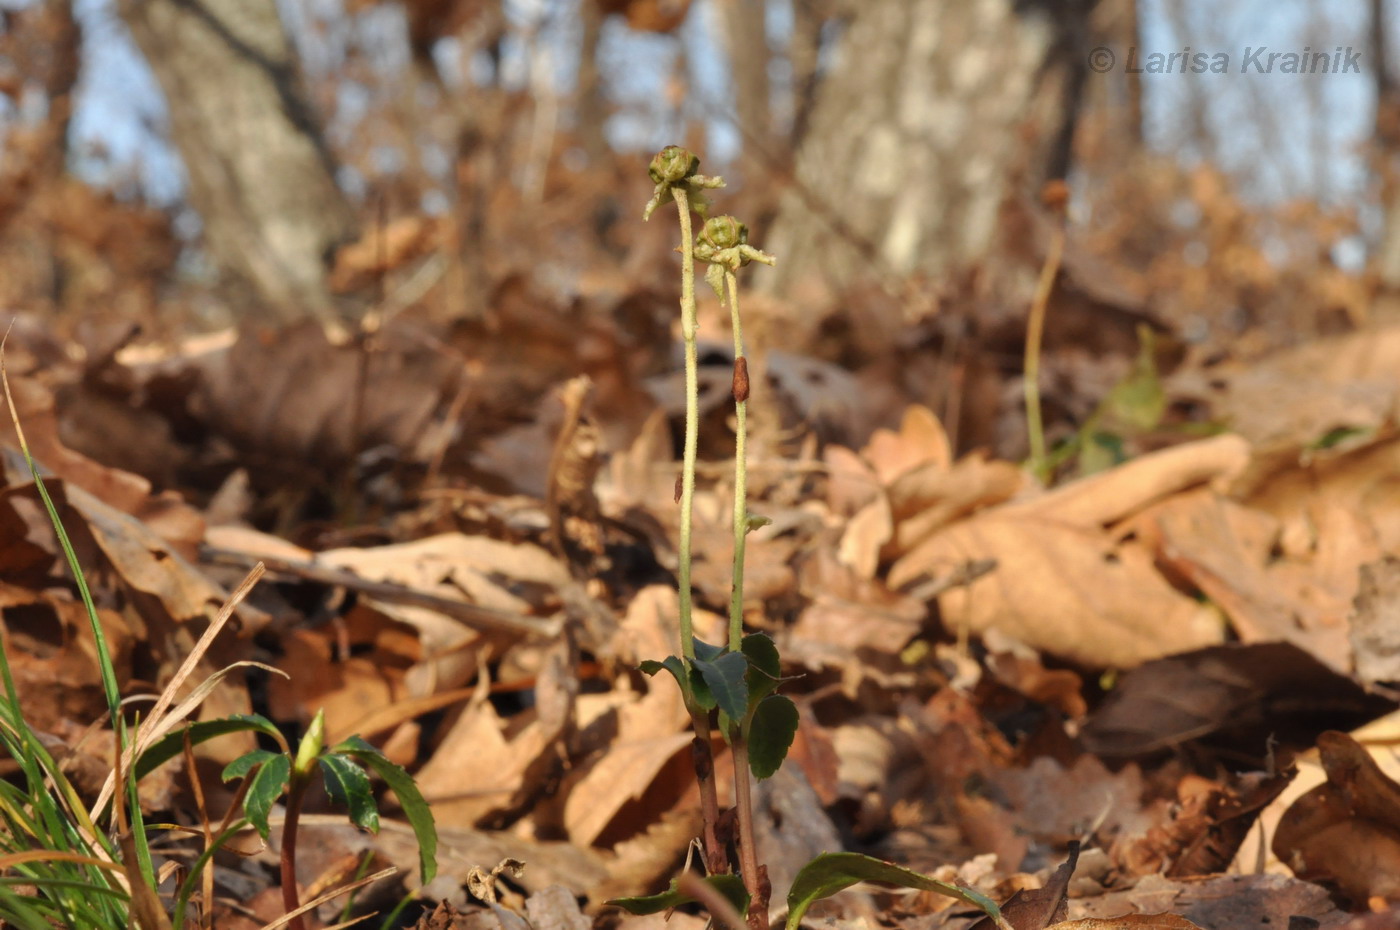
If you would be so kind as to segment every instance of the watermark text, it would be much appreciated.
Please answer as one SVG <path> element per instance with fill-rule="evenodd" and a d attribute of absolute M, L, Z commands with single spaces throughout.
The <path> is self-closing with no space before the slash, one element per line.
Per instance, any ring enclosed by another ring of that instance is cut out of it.
<path fill-rule="evenodd" d="M 1233 51 L 1193 49 L 1189 46 L 1169 51 L 1154 51 L 1131 46 L 1122 58 L 1106 45 L 1092 49 L 1087 58 L 1089 67 L 1095 72 L 1106 73 L 1116 70 L 1129 74 L 1280 74 L 1305 75 L 1361 74 L 1361 51 L 1352 46 L 1337 45 L 1330 50 L 1308 46 L 1298 49 L 1286 49 L 1267 46 L 1249 46 Z"/>

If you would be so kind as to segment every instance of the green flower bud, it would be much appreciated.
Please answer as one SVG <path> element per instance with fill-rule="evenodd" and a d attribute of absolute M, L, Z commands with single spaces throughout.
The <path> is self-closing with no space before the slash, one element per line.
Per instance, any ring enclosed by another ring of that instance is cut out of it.
<path fill-rule="evenodd" d="M 700 237 L 703 242 L 717 250 L 731 249 L 747 242 L 748 232 L 746 225 L 730 215 L 723 215 L 708 219 L 703 226 Z"/>
<path fill-rule="evenodd" d="M 325 733 L 325 721 L 323 708 L 318 710 L 301 741 L 293 766 L 293 776 L 304 780 L 310 777 L 318 757 L 324 747 Z"/>
<path fill-rule="evenodd" d="M 699 167 L 700 159 L 685 148 L 673 144 L 664 148 L 655 155 L 649 166 L 649 175 L 655 184 L 676 184 L 695 174 Z"/>

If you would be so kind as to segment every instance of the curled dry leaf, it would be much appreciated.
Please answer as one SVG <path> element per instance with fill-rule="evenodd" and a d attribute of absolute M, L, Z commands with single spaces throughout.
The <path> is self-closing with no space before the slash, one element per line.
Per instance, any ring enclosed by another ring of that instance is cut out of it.
<path fill-rule="evenodd" d="M 1242 642 L 1292 641 L 1342 671 L 1351 667 L 1346 621 L 1361 565 L 1378 555 L 1374 542 L 1363 527 L 1335 508 L 1319 512 L 1315 528 L 1319 545 L 1301 553 L 1276 557 L 1280 523 L 1268 514 L 1231 502 L 1211 491 L 1203 489 L 1171 497 L 1136 516 L 1130 524 L 1144 543 L 1150 546 L 1158 563 L 1201 592 L 1226 613 Z"/>
<path fill-rule="evenodd" d="M 495 815 L 511 812 L 541 792 L 553 761 L 559 760 L 565 737 L 573 721 L 573 702 L 578 690 L 576 661 L 572 661 L 567 642 L 562 639 L 551 647 L 535 686 L 536 705 L 524 721 L 503 719 L 487 701 L 469 705 L 448 729 L 433 754 L 418 773 L 416 781 L 425 798 L 431 803 L 438 824 L 472 828 Z"/>
<path fill-rule="evenodd" d="M 1224 632 L 1215 612 L 1175 590 L 1156 570 L 1150 553 L 1133 544 L 1116 545 L 1104 531 L 1078 528 L 1025 513 L 1011 514 L 997 507 L 949 527 L 894 564 L 888 582 L 896 588 L 924 576 L 946 574 L 972 561 L 993 559 L 998 568 L 965 587 L 948 590 L 938 600 L 945 626 L 979 635 L 995 628 L 1031 647 L 1090 668 L 1129 668 L 1156 658 L 1220 642 Z"/>
<path fill-rule="evenodd" d="M 967 586 L 949 590 L 938 598 L 943 620 L 951 628 L 981 634 L 994 628 L 1042 651 L 1091 668 L 1129 668 L 1155 658 L 1221 642 L 1224 633 L 1216 613 L 1175 589 L 1157 570 L 1152 554 L 1133 542 L 1118 542 L 1105 527 L 1168 495 L 1201 483 L 1227 481 L 1246 461 L 1249 450 L 1238 437 L 1224 436 L 1159 452 L 1027 501 L 1015 501 L 982 511 L 941 530 L 894 563 L 887 581 L 898 588 L 923 576 L 939 576 L 973 561 L 994 559 L 999 568 Z"/>
<path fill-rule="evenodd" d="M 1359 904 L 1377 898 L 1400 901 L 1400 785 L 1386 775 L 1361 745 L 1345 733 L 1330 730 L 1318 737 L 1318 749 L 1328 781 L 1299 798 L 1282 817 L 1272 844 L 1273 852 L 1301 878 L 1334 884 L 1348 899 Z"/>
<path fill-rule="evenodd" d="M 668 675 L 649 680 L 647 692 L 608 714 L 606 720 L 594 721 L 590 728 L 613 726 L 616 732 L 608 748 L 599 756 L 577 767 L 567 781 L 563 812 L 564 825 L 573 841 L 586 846 L 599 839 L 625 805 L 641 798 L 671 760 L 689 747 L 692 736 L 683 730 L 688 719 L 679 690 Z M 640 592 L 629 606 L 618 636 L 627 642 L 617 650 L 625 661 L 666 655 L 674 645 L 674 619 L 678 610 L 675 590 L 654 585 Z M 675 801 L 674 796 L 657 800 L 665 808 Z M 663 794 L 679 795 L 680 784 Z"/>
<path fill-rule="evenodd" d="M 1327 707 L 1330 719 L 1347 719 L 1357 724 L 1389 709 L 1389 702 L 1365 692 L 1359 685 L 1329 668 L 1291 643 L 1264 643 L 1252 645 L 1229 644 L 1160 659 L 1127 672 L 1081 730 L 1081 742 L 1090 751 L 1108 758 L 1143 757 L 1178 747 L 1188 742 L 1225 734 L 1238 752 L 1248 749 L 1258 756 L 1262 768 L 1266 737 L 1307 730 L 1309 717 L 1321 706 Z M 1307 701 L 1296 701 L 1297 695 L 1307 695 Z"/>

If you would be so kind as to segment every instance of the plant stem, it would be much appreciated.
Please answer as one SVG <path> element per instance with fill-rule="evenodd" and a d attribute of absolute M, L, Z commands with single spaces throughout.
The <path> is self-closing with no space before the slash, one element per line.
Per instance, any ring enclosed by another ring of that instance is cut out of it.
<path fill-rule="evenodd" d="M 296 850 L 299 816 L 309 779 L 292 774 L 287 799 L 283 830 L 280 866 L 284 909 L 286 913 L 292 913 L 301 907 L 296 876 Z M 296 915 L 287 922 L 288 930 L 306 930 L 302 915 Z"/>
<path fill-rule="evenodd" d="M 770 887 L 767 878 L 766 868 L 759 865 L 756 851 L 752 794 L 752 779 L 750 773 L 747 738 L 737 725 L 731 731 L 732 758 L 735 769 L 735 794 L 739 836 L 738 841 L 741 875 L 751 898 L 747 917 L 750 930 L 767 930 Z"/>
<path fill-rule="evenodd" d="M 1039 386 L 1040 354 L 1048 302 L 1060 266 L 1064 243 L 1064 230 L 1057 226 L 1052 232 L 1048 253 L 1037 286 L 1029 316 L 1024 358 L 1024 391 L 1029 439 L 1031 469 L 1041 481 L 1048 481 L 1050 477 L 1046 453 Z"/>
<path fill-rule="evenodd" d="M 743 601 L 746 540 L 749 527 L 746 478 L 747 406 L 750 388 L 744 345 L 736 274 L 732 268 L 726 268 L 724 277 L 734 342 L 734 373 L 732 389 L 736 414 L 736 434 L 733 521 L 734 543 L 731 599 L 729 617 L 729 648 L 736 652 L 741 651 L 743 634 Z M 753 782 L 750 771 L 747 738 L 742 725 L 733 725 L 730 730 L 734 776 L 735 805 L 738 823 L 738 846 L 741 875 L 750 896 L 748 919 L 749 930 L 767 930 L 770 888 L 765 867 L 759 866 L 755 842 L 753 799 Z"/>
<path fill-rule="evenodd" d="M 681 322 L 685 356 L 686 416 L 681 485 L 678 573 L 681 648 L 684 658 L 693 659 L 695 655 L 692 613 L 691 558 L 693 498 L 695 485 L 695 468 L 698 445 L 698 365 L 696 340 L 697 328 L 694 274 L 694 246 L 688 194 L 682 186 L 671 188 L 680 218 L 682 262 Z"/>
<path fill-rule="evenodd" d="M 698 441 L 698 378 L 697 327 L 694 276 L 694 245 L 688 193 L 680 186 L 671 189 L 678 209 L 681 235 L 682 271 L 681 319 L 685 358 L 686 414 L 682 467 L 678 561 L 678 584 L 681 651 L 687 661 L 695 658 L 691 578 L 693 502 Z M 702 841 L 707 870 L 712 874 L 727 872 L 729 867 L 724 846 L 718 839 L 719 804 L 710 737 L 709 714 L 691 705 L 690 709 L 693 731 L 692 755 L 701 802 L 703 826 Z"/>
<path fill-rule="evenodd" d="M 733 390 L 736 415 L 736 434 L 734 496 L 734 546 L 731 600 L 729 618 L 729 648 L 736 652 L 741 649 L 743 630 L 743 599 L 746 540 L 748 529 L 746 474 L 747 402 L 750 389 L 743 340 L 736 275 L 730 270 L 725 270 L 725 278 L 734 341 L 735 369 Z"/>
<path fill-rule="evenodd" d="M 718 825 L 720 817 L 713 751 L 710 739 L 709 713 L 692 708 L 691 713 L 692 726 L 695 736 L 692 742 L 692 763 L 696 776 L 701 803 L 702 821 L 702 850 L 707 874 L 724 874 L 730 871 L 725 845 L 718 837 Z"/>

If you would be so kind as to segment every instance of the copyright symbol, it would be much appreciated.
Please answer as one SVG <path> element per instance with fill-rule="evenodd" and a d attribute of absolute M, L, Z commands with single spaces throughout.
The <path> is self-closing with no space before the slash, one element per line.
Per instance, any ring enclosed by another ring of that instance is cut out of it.
<path fill-rule="evenodd" d="M 1088 63 L 1092 70 L 1098 73 L 1106 73 L 1112 69 L 1116 61 L 1114 53 L 1107 47 L 1101 46 L 1092 50 L 1088 57 Z"/>

